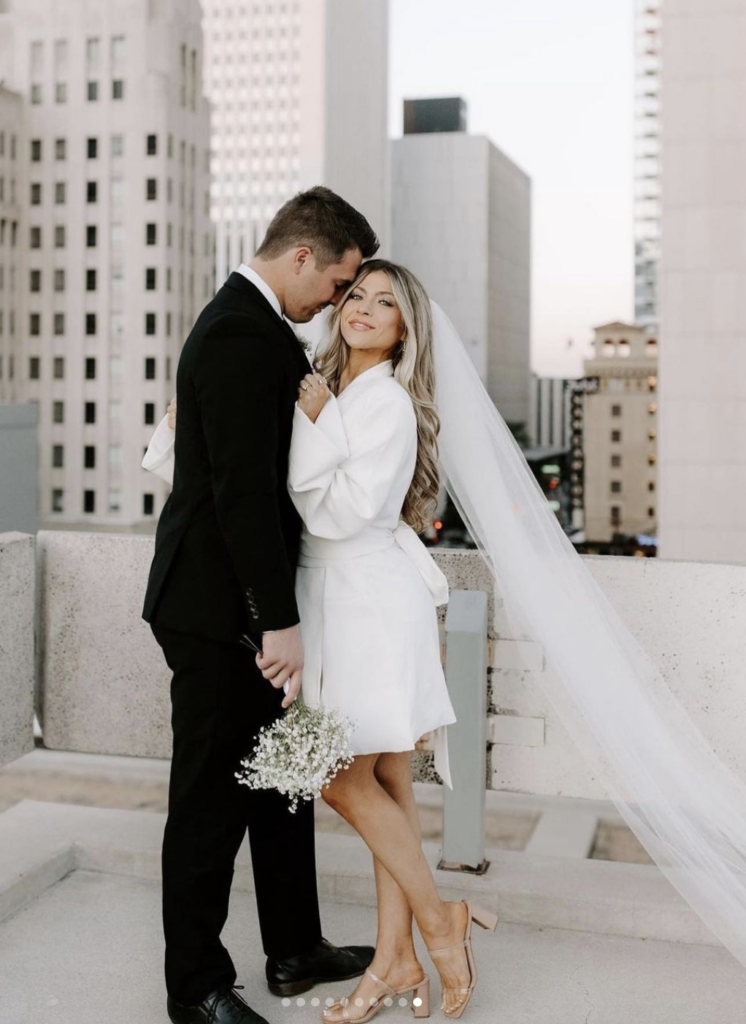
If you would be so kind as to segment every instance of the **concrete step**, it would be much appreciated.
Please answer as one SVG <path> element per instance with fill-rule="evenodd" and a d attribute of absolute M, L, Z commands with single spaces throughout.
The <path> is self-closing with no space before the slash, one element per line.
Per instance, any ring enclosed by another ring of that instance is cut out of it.
<path fill-rule="evenodd" d="M 423 848 L 445 898 L 471 898 L 497 910 L 503 922 L 611 935 L 700 944 L 718 944 L 716 940 L 656 867 L 492 850 L 488 854 L 491 865 L 484 877 L 436 870 L 441 847 L 427 842 Z M 151 812 L 112 810 L 25 801 L 0 815 L 0 919 L 18 910 L 72 870 L 85 870 L 157 880 L 160 876 L 160 847 L 166 816 Z M 375 906 L 375 887 L 370 853 L 358 837 L 319 833 L 317 837 L 318 882 L 321 898 L 368 907 Z M 247 842 L 238 857 L 234 886 L 237 891 L 254 891 Z"/>

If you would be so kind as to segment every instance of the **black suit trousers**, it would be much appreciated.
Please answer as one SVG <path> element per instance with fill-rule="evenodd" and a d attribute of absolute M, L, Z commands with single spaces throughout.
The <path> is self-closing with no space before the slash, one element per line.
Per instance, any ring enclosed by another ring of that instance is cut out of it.
<path fill-rule="evenodd" d="M 162 855 L 166 985 L 170 996 L 185 1005 L 197 1004 L 219 985 L 236 982 L 235 966 L 219 937 L 227 918 L 235 858 L 248 828 L 262 943 L 266 956 L 281 958 L 304 952 L 321 938 L 316 880 L 313 802 L 302 801 L 295 814 L 290 813 L 288 798 L 275 791 L 254 791 L 234 778 L 241 759 L 250 753 L 257 731 L 280 716 L 283 693 L 264 680 L 256 665 L 254 653 L 237 643 L 225 643 L 152 625 L 153 632 L 174 675 L 171 686 L 173 743 L 168 812 Z"/>

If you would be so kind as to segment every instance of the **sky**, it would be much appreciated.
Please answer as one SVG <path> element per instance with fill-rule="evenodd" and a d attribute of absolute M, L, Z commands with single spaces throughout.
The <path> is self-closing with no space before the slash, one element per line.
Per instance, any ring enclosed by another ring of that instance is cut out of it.
<path fill-rule="evenodd" d="M 531 368 L 543 376 L 580 376 L 583 358 L 589 356 L 593 327 L 616 319 L 630 320 L 634 314 L 633 291 L 633 0 L 390 0 L 391 135 L 402 134 L 402 99 L 457 95 L 468 101 L 468 131 L 486 136 L 532 178 L 532 299 Z"/>

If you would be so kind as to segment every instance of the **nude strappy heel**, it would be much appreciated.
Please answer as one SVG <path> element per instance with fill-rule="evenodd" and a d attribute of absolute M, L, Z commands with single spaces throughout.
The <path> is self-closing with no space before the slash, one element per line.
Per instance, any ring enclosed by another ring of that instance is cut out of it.
<path fill-rule="evenodd" d="M 329 1024 L 331 1018 L 327 1016 L 328 1012 L 339 1006 L 343 1007 L 342 1017 L 334 1020 L 348 1022 L 352 1024 L 364 1024 L 372 1019 L 379 1010 L 385 1005 L 384 999 L 398 997 L 409 993 L 413 993 L 412 1007 L 416 1018 L 427 1018 L 430 1014 L 430 1003 L 429 980 L 428 975 L 414 985 L 398 989 L 394 989 L 376 975 L 368 968 L 365 973 L 373 979 L 383 990 L 382 994 L 373 1002 L 368 1011 L 362 1016 L 353 1016 L 349 1011 L 347 1002 L 338 1001 L 323 1011 L 321 1017 L 324 1024 Z"/>
<path fill-rule="evenodd" d="M 448 1018 L 455 1019 L 460 1017 L 468 1004 L 477 981 L 477 970 L 471 943 L 471 932 L 472 920 L 483 928 L 494 931 L 498 922 L 497 915 L 477 905 L 472 905 L 466 900 L 462 900 L 466 904 L 468 915 L 465 936 L 461 942 L 450 946 L 428 951 L 431 957 L 435 958 L 440 954 L 448 953 L 456 948 L 464 947 L 470 974 L 469 986 L 458 989 L 464 996 L 463 1001 L 453 1010 L 449 1012 L 445 1008 L 441 1007 Z"/>

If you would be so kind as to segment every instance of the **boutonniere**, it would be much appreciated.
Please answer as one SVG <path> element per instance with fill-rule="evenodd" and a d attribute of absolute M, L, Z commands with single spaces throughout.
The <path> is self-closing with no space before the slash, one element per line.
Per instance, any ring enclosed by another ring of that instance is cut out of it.
<path fill-rule="evenodd" d="M 295 332 L 298 343 L 303 348 L 307 355 L 311 355 L 313 351 L 313 347 L 310 341 L 302 335 L 297 332 Z"/>

